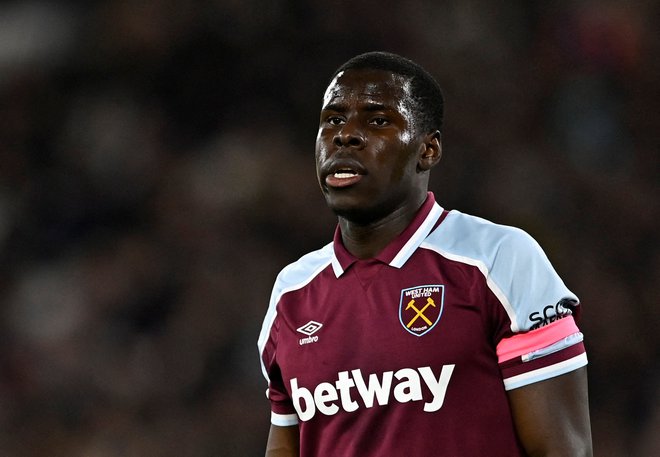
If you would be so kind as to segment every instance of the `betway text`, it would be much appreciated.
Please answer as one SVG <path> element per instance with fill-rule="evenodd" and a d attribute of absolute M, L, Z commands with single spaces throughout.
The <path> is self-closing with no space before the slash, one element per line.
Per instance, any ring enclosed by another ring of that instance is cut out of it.
<path fill-rule="evenodd" d="M 410 368 L 404 368 L 397 371 L 387 371 L 379 375 L 374 373 L 368 375 L 366 381 L 360 369 L 338 372 L 336 381 L 319 383 L 313 390 L 298 385 L 298 378 L 292 378 L 290 382 L 293 403 L 301 421 L 307 421 L 314 417 L 317 411 L 325 415 L 335 415 L 341 410 L 352 413 L 362 406 L 369 409 L 377 404 L 381 406 L 389 404 L 391 398 L 400 403 L 423 401 L 424 397 L 423 392 L 424 388 L 431 392 L 431 401 L 425 402 L 422 409 L 426 412 L 434 412 L 441 409 L 455 365 L 443 365 L 438 378 L 430 367 Z"/>

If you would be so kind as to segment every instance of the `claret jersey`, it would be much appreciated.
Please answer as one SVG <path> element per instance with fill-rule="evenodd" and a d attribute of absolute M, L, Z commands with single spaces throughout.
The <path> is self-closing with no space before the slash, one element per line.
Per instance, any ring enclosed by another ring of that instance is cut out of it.
<path fill-rule="evenodd" d="M 431 193 L 408 228 L 374 259 L 358 260 L 344 248 L 338 227 L 333 242 L 284 268 L 277 277 L 258 343 L 271 406 L 271 423 L 281 426 L 300 425 L 300 456 L 523 456 L 514 428 L 505 391 L 567 373 L 587 364 L 582 335 L 575 323 L 580 310 L 578 299 L 564 284 L 537 243 L 527 233 L 455 211 L 442 210 Z"/>

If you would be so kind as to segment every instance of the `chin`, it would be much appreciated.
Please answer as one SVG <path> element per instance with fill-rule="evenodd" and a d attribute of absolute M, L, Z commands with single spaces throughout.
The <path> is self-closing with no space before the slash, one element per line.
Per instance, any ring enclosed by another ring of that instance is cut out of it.
<path fill-rule="evenodd" d="M 368 225 L 383 218 L 388 214 L 377 207 L 368 206 L 363 204 L 347 204 L 343 202 L 345 204 L 340 204 L 336 201 L 331 201 L 325 197 L 329 207 L 333 212 L 337 216 L 358 225 Z"/>

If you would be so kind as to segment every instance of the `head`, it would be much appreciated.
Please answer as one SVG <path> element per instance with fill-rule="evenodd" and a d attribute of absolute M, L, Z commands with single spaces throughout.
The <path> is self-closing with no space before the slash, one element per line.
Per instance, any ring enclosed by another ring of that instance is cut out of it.
<path fill-rule="evenodd" d="M 383 70 L 400 76 L 408 80 L 410 85 L 410 95 L 416 128 L 426 132 L 435 131 L 442 132 L 442 128 L 444 112 L 444 98 L 441 88 L 431 74 L 415 62 L 396 54 L 384 52 L 369 52 L 353 57 L 338 68 L 332 76 L 331 81 L 340 73 L 350 69 L 362 69 Z"/>
<path fill-rule="evenodd" d="M 353 222 L 368 224 L 382 219 L 393 213 L 416 211 L 426 198 L 430 170 L 441 158 L 441 136 L 443 105 L 442 92 L 433 78 L 418 65 L 405 58 L 389 53 L 375 52 L 360 55 L 350 60 L 337 69 L 325 92 L 316 144 L 317 172 L 321 188 L 331 209 L 341 217 Z"/>

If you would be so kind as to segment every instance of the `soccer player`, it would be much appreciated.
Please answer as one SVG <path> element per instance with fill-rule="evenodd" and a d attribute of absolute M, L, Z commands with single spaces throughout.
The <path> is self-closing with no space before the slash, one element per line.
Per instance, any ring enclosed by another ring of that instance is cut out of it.
<path fill-rule="evenodd" d="M 316 144 L 316 167 L 320 187 L 331 210 L 339 217 L 333 242 L 284 268 L 276 279 L 258 343 L 271 406 L 271 427 L 265 455 L 274 456 L 427 456 L 587 456 L 592 454 L 587 392 L 586 357 L 582 335 L 576 323 L 580 310 L 579 300 L 562 282 L 538 244 L 525 232 L 441 207 L 428 190 L 429 172 L 440 161 L 443 99 L 436 81 L 420 66 L 395 54 L 376 52 L 356 56 L 336 70 L 325 92 Z"/>

